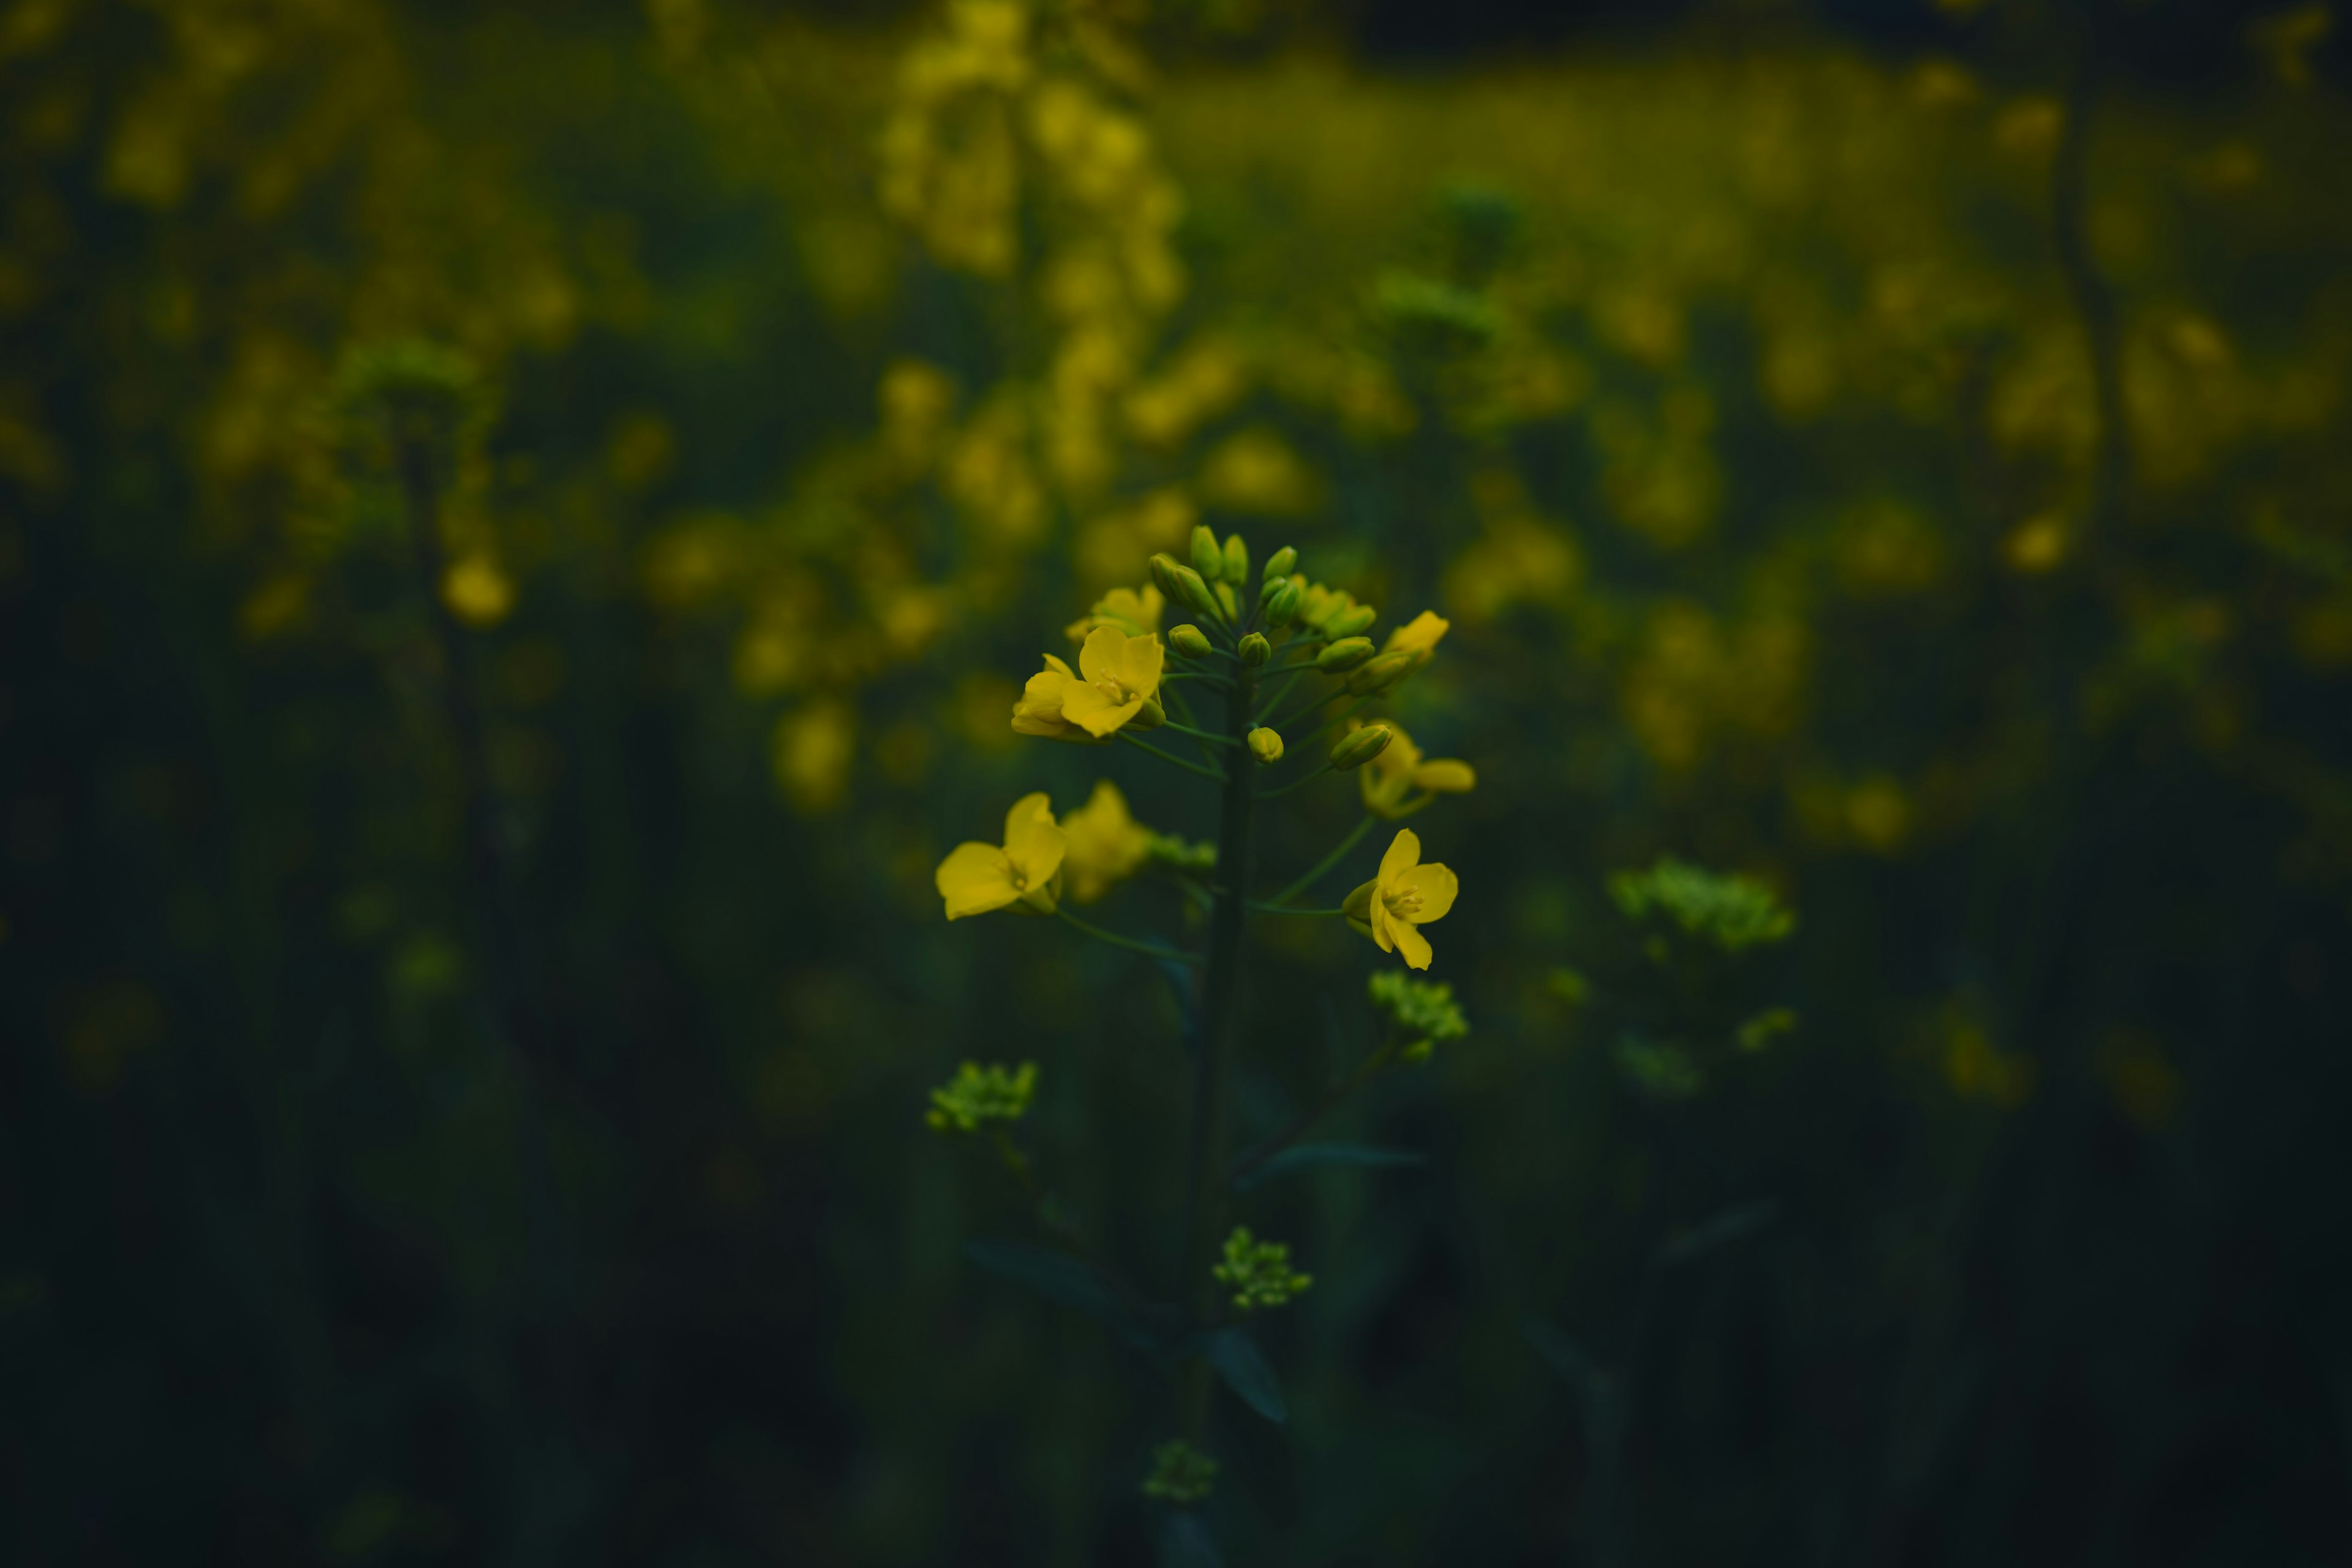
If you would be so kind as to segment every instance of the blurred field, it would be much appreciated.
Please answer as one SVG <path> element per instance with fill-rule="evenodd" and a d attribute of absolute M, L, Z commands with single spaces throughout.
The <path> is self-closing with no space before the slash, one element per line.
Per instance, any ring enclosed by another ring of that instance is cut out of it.
<path fill-rule="evenodd" d="M 1949 5 L 1899 48 L 1803 15 L 1728 7 L 1486 64 L 1368 58 L 1338 12 L 951 4 L 865 16 L 696 3 L 469 7 L 378 0 L 17 1 L 0 20 L 0 1539 L 11 1562 L 1125 1563 L 1152 1560 L 1138 1486 L 1162 1431 L 1152 1375 L 1097 1326 L 967 1265 L 967 1239 L 1030 1234 L 1021 1194 L 923 1125 L 926 1093 L 966 1058 L 1041 1063 L 1033 1134 L 1071 1205 L 1146 1276 L 1178 1204 L 1176 1011 L 1146 964 L 1017 921 L 944 924 L 931 868 L 1034 788 L 1067 812 L 1108 775 L 1154 829 L 1206 838 L 1205 806 L 1127 754 L 1017 743 L 1005 714 L 1070 621 L 1202 521 L 1454 631 L 1393 711 L 1430 754 L 1475 761 L 1479 787 L 1415 822 L 1465 884 L 1437 959 L 1472 1027 L 1349 1114 L 1346 1134 L 1429 1152 L 1424 1170 L 1326 1170 L 1265 1194 L 1318 1280 L 1269 1336 L 1293 1416 L 1225 1429 L 1220 1527 L 1231 1563 L 2326 1563 L 2352 1558 L 2344 1023 L 2352 912 L 2352 233 L 2343 41 L 2293 8 L 2220 30 L 2231 52 L 2191 85 L 2078 62 L 2170 13 Z M 1740 979 L 1794 1027 L 1688 1073 L 1606 1025 L 1578 978 L 1642 970 L 1607 879 L 1665 855 L 1759 878 L 1798 921 Z M 1338 1051 L 1376 954 L 1333 922 L 1291 922 L 1255 977 L 1243 1120 L 1277 1126 Z M 339 391 L 376 354 L 471 366 L 480 396 L 436 488 L 444 570 L 419 575 L 394 475 Z M 1304 867 L 1353 820 L 1346 788 L 1287 816 L 1265 858 Z M 436 613 L 455 626 L 480 768 L 454 728 Z M 1165 929 L 1177 900 L 1140 882 L 1105 907 Z"/>

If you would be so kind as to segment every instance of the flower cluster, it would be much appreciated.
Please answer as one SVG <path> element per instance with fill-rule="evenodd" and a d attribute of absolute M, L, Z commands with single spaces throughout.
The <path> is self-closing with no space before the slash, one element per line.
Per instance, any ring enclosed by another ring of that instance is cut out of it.
<path fill-rule="evenodd" d="M 1287 1245 L 1256 1240 L 1246 1226 L 1236 1226 L 1223 1243 L 1223 1260 L 1212 1269 L 1214 1279 L 1233 1290 L 1232 1303 L 1238 1310 L 1246 1311 L 1285 1306 L 1312 1285 L 1312 1277 L 1291 1270 Z"/>
<path fill-rule="evenodd" d="M 1685 932 L 1704 939 L 1733 954 L 1751 946 L 1780 942 L 1794 931 L 1795 917 L 1766 885 L 1753 879 L 1714 872 L 1664 856 L 1646 870 L 1619 873 L 1609 880 L 1612 897 L 1627 918 L 1638 921 L 1654 912 L 1669 918 Z"/>
<path fill-rule="evenodd" d="M 1141 1488 L 1149 1498 L 1180 1506 L 1189 1506 L 1206 1500 L 1212 1493 L 1220 1467 L 1217 1461 L 1179 1438 L 1159 1446 L 1153 1452 L 1153 1468 Z"/>
<path fill-rule="evenodd" d="M 1024 1115 L 1033 1099 L 1037 1071 L 1037 1063 L 1026 1060 L 1012 1070 L 998 1063 L 984 1066 L 966 1060 L 947 1084 L 931 1091 L 932 1107 L 926 1114 L 926 1122 L 936 1131 L 974 1133 L 987 1122 L 1016 1121 Z"/>
<path fill-rule="evenodd" d="M 1421 981 L 1396 970 L 1377 970 L 1369 982 L 1368 994 L 1374 1007 L 1388 1016 L 1408 1040 L 1399 1055 L 1410 1061 L 1429 1057 L 1437 1042 L 1461 1039 L 1468 1034 L 1468 1023 L 1448 984 Z"/>

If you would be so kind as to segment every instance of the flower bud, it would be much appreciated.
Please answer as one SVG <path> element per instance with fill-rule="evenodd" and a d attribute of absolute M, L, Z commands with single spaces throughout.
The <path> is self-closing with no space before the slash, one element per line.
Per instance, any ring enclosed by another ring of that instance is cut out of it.
<path fill-rule="evenodd" d="M 1238 585 L 1245 584 L 1250 563 L 1247 546 L 1236 531 L 1226 538 L 1223 550 L 1223 581 Z"/>
<path fill-rule="evenodd" d="M 1216 602 L 1222 605 L 1226 620 L 1230 623 L 1236 623 L 1240 618 L 1237 597 L 1231 584 L 1219 581 L 1213 588 Z"/>
<path fill-rule="evenodd" d="M 1173 650 L 1188 658 L 1200 658 L 1208 657 L 1213 647 L 1204 633 L 1195 625 L 1186 623 L 1176 626 L 1168 634 L 1168 643 Z"/>
<path fill-rule="evenodd" d="M 1162 590 L 1169 599 L 1203 616 L 1217 617 L 1223 615 L 1217 600 L 1198 573 L 1164 556 L 1154 556 L 1153 563 L 1155 583 L 1160 576 L 1159 563 L 1163 560 L 1169 561 L 1168 580 Z"/>
<path fill-rule="evenodd" d="M 1414 654 L 1400 650 L 1381 655 L 1349 673 L 1345 681 L 1346 690 L 1352 695 L 1362 696 L 1386 690 L 1416 667 L 1420 660 Z"/>
<path fill-rule="evenodd" d="M 1252 632 L 1243 637 L 1238 647 L 1239 657 L 1244 665 L 1252 667 L 1263 666 L 1270 658 L 1273 650 L 1271 641 L 1261 633 Z"/>
<path fill-rule="evenodd" d="M 1328 621 L 1324 627 L 1325 634 L 1334 641 L 1360 634 L 1370 626 L 1377 616 L 1377 611 L 1371 606 L 1360 605 L 1346 613 Z"/>
<path fill-rule="evenodd" d="M 1273 729 L 1261 726 L 1251 730 L 1246 736 L 1247 746 L 1262 764 L 1271 764 L 1279 761 L 1284 754 L 1285 745 L 1281 735 Z"/>
<path fill-rule="evenodd" d="M 1368 637 L 1358 636 L 1341 639 L 1329 644 L 1318 655 L 1315 662 L 1318 669 L 1328 674 L 1351 670 L 1374 657 L 1374 646 Z"/>
<path fill-rule="evenodd" d="M 1371 936 L 1370 917 L 1372 902 L 1376 896 L 1378 884 L 1376 879 L 1364 882 L 1351 891 L 1342 902 L 1342 911 L 1349 923 L 1363 935 Z"/>
<path fill-rule="evenodd" d="M 1192 566 L 1206 582 L 1214 583 L 1220 580 L 1223 572 L 1224 559 L 1213 531 L 1206 524 L 1196 524 L 1191 537 L 1190 555 Z"/>
<path fill-rule="evenodd" d="M 1265 609 L 1286 584 L 1284 579 L 1270 577 L 1262 582 L 1258 603 L 1261 609 Z"/>
<path fill-rule="evenodd" d="M 1165 724 L 1167 721 L 1164 708 L 1157 695 L 1143 698 L 1140 709 L 1128 722 L 1128 727 L 1136 730 L 1149 730 Z"/>
<path fill-rule="evenodd" d="M 1335 771 L 1349 771 L 1367 763 L 1387 748 L 1392 737 L 1392 731 L 1385 725 L 1373 725 L 1349 731 L 1333 746 L 1330 760 Z"/>
<path fill-rule="evenodd" d="M 1271 582 L 1287 577 L 1295 568 L 1297 561 L 1297 552 L 1294 547 L 1286 546 L 1277 550 L 1268 561 L 1265 572 L 1265 580 Z"/>
<path fill-rule="evenodd" d="M 1286 580 L 1278 584 L 1278 591 L 1264 607 L 1265 623 L 1275 629 L 1283 629 L 1296 621 L 1299 607 L 1301 592 L 1297 584 Z"/>
<path fill-rule="evenodd" d="M 1169 601 L 1183 602 L 1176 575 L 1181 569 L 1181 563 L 1171 555 L 1165 552 L 1157 552 L 1150 556 L 1148 564 L 1149 574 L 1152 582 Z"/>

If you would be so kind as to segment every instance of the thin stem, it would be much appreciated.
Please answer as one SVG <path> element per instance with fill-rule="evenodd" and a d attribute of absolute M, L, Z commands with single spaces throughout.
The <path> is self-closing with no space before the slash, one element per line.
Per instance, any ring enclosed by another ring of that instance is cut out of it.
<path fill-rule="evenodd" d="M 1305 666 L 1289 669 L 1286 673 L 1286 677 L 1279 687 L 1276 688 L 1266 700 L 1266 706 L 1270 708 L 1279 703 L 1289 692 L 1302 677 L 1314 668 L 1310 662 Z"/>
<path fill-rule="evenodd" d="M 1276 904 L 1286 904 L 1341 862 L 1370 831 L 1377 819 L 1366 812 L 1355 826 L 1324 858 L 1293 882 L 1271 897 L 1269 901 Z"/>
<path fill-rule="evenodd" d="M 1330 690 L 1286 714 L 1279 721 L 1268 721 L 1274 727 L 1279 729 L 1297 722 L 1324 705 L 1345 694 L 1345 686 L 1334 686 Z"/>
<path fill-rule="evenodd" d="M 1122 730 L 1117 732 L 1118 738 L 1182 769 L 1222 783 L 1226 783 L 1226 776 L 1222 771 L 1192 763 L 1141 740 Z"/>
<path fill-rule="evenodd" d="M 1205 671 L 1172 671 L 1163 673 L 1160 679 L 1163 683 L 1179 680 L 1202 680 L 1210 682 L 1223 689 L 1231 689 L 1232 683 L 1226 677 Z"/>
<path fill-rule="evenodd" d="M 1302 744 L 1317 738 L 1342 723 L 1358 710 L 1375 699 L 1378 693 L 1369 693 L 1360 697 L 1347 707 L 1339 710 L 1315 729 L 1297 738 L 1297 742 Z"/>
<path fill-rule="evenodd" d="M 1171 720 L 1165 722 L 1164 728 L 1220 746 L 1237 749 L 1241 743 L 1229 737 Z"/>
<path fill-rule="evenodd" d="M 1236 1162 L 1229 1173 L 1229 1181 L 1239 1181 L 1275 1157 L 1371 1079 L 1394 1058 L 1400 1043 L 1393 1035 L 1349 1076 L 1328 1086 L 1323 1094 L 1273 1136 L 1256 1146 Z"/>
<path fill-rule="evenodd" d="M 1190 963 L 1202 963 L 1202 955 L 1158 944 L 1125 937 L 1094 925 L 1069 913 L 1066 909 L 1056 909 L 1057 918 L 1086 934 L 1108 943 L 1162 960 Z"/>
<path fill-rule="evenodd" d="M 1332 765 L 1328 761 L 1322 766 L 1291 782 L 1270 790 L 1258 792 L 1256 798 L 1261 801 L 1279 796 L 1317 780 L 1334 771 Z"/>
<path fill-rule="evenodd" d="M 1248 907 L 1255 912 L 1281 915 L 1316 917 L 1344 917 L 1347 911 L 1341 908 L 1321 909 L 1310 909 L 1284 906 L 1278 903 L 1253 900 Z"/>

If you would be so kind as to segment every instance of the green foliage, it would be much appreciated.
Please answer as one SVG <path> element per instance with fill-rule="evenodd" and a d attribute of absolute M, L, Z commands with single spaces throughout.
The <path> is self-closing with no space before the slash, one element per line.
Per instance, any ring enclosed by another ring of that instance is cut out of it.
<path fill-rule="evenodd" d="M 1313 1277 L 1295 1271 L 1289 1267 L 1289 1247 L 1285 1244 L 1257 1241 L 1246 1226 L 1235 1226 L 1223 1244 L 1223 1259 L 1213 1268 L 1213 1278 L 1231 1290 L 1232 1306 L 1244 1312 L 1285 1306 L 1313 1285 Z"/>
<path fill-rule="evenodd" d="M 1672 921 L 1682 931 L 1712 943 L 1727 953 L 1737 953 L 1753 946 L 1784 942 L 1795 930 L 1795 917 L 1765 884 L 1747 877 L 1715 873 L 1668 857 L 1662 857 L 1647 870 L 1617 873 L 1609 879 L 1611 896 L 1625 917 L 1638 921 L 1657 914 Z"/>
<path fill-rule="evenodd" d="M 974 1133 L 990 1122 L 1016 1121 L 1027 1113 L 1034 1090 L 1038 1064 L 1027 1060 L 1013 1069 L 1000 1064 L 982 1065 L 968 1061 L 961 1064 L 953 1079 L 930 1092 L 932 1108 L 925 1113 L 926 1123 L 935 1130 Z"/>
<path fill-rule="evenodd" d="M 1373 1006 L 1388 1017 L 1406 1039 L 1399 1053 L 1406 1060 L 1427 1059 L 1437 1043 L 1462 1039 L 1469 1034 L 1469 1025 L 1448 984 L 1419 980 L 1404 970 L 1385 969 L 1375 972 L 1368 983 L 1368 993 Z"/>

